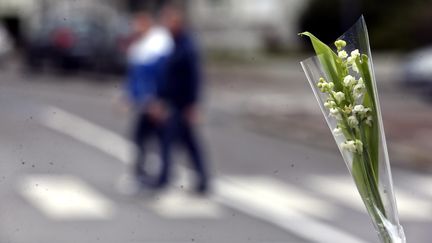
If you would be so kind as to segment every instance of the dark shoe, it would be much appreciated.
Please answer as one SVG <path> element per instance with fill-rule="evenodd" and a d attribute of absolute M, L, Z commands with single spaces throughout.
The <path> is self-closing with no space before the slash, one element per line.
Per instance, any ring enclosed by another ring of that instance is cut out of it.
<path fill-rule="evenodd" d="M 168 184 L 168 180 L 157 180 L 157 181 L 153 183 L 152 187 L 157 190 L 161 190 L 167 187 L 169 183 Z"/>
<path fill-rule="evenodd" d="M 209 187 L 207 183 L 204 183 L 197 185 L 195 188 L 194 192 L 199 195 L 206 195 L 210 193 L 210 191 Z"/>

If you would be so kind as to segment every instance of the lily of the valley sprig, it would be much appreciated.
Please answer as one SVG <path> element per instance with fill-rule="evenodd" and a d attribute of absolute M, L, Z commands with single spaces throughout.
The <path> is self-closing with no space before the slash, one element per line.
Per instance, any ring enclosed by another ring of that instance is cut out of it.
<path fill-rule="evenodd" d="M 367 211 L 382 242 L 387 243 L 406 243 L 402 227 L 400 226 L 394 194 L 389 161 L 381 115 L 366 26 L 362 17 L 354 26 L 335 42 L 333 48 L 325 44 L 308 31 L 300 34 L 309 38 L 317 55 L 302 62 L 301 63 L 312 89 L 340 150 L 343 158 L 353 178 Z"/>
<path fill-rule="evenodd" d="M 335 84 L 332 82 L 328 82 L 325 78 L 321 77 L 317 83 L 317 86 L 321 92 L 329 94 L 327 100 L 324 104 L 325 107 L 329 109 L 329 115 L 335 118 L 338 122 L 337 126 L 333 131 L 335 136 L 345 135 L 348 140 L 347 140 L 340 144 L 341 148 L 353 153 L 361 154 L 363 151 L 363 143 L 361 140 L 360 129 L 365 126 L 372 126 L 372 114 L 371 116 L 372 107 L 364 107 L 362 98 L 364 97 L 366 91 L 366 87 L 362 78 L 361 77 L 357 78 L 349 74 L 351 69 L 355 73 L 359 74 L 359 70 L 356 64 L 356 60 L 360 59 L 360 54 L 357 48 L 348 56 L 347 52 L 343 49 L 346 45 L 345 40 L 337 40 L 335 44 L 339 58 L 338 61 L 342 68 L 344 75 L 342 82 L 343 87 L 342 91 L 334 91 Z"/>
<path fill-rule="evenodd" d="M 314 48 L 318 50 L 320 61 L 325 64 L 326 72 L 331 81 L 324 77 L 320 77 L 315 84 L 319 91 L 326 95 L 324 106 L 328 111 L 328 116 L 336 121 L 336 127 L 333 128 L 333 136 L 343 138 L 338 140 L 342 140 L 339 145 L 340 149 L 351 154 L 352 161 L 349 162 L 353 176 L 363 200 L 369 212 L 379 223 L 378 227 L 384 225 L 382 216 L 386 217 L 386 213 L 379 189 L 379 134 L 378 119 L 375 96 L 372 83 L 373 81 L 368 61 L 369 59 L 368 55 L 360 53 L 358 49 L 351 51 L 349 55 L 345 48 L 347 42 L 341 39 L 335 42 L 336 52 L 326 45 L 319 41 L 316 37 L 306 32 L 301 34 L 311 38 Z"/>

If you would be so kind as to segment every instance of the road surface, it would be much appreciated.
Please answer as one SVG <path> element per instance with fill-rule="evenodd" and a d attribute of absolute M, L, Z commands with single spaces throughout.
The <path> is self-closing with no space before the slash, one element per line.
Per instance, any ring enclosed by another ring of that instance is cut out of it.
<path fill-rule="evenodd" d="M 0 242 L 22 243 L 123 242 L 175 243 L 192 242 L 254 242 L 273 243 L 290 242 L 295 243 L 334 242 L 355 243 L 378 242 L 372 226 L 330 134 L 310 132 L 309 127 L 325 128 L 324 120 L 320 120 L 312 97 L 302 85 L 295 88 L 286 87 L 287 92 L 296 99 L 282 107 L 277 95 L 266 96 L 265 88 L 246 90 L 237 86 L 229 87 L 229 76 L 224 84 L 210 84 L 202 133 L 213 174 L 213 193 L 207 197 L 199 197 L 190 192 L 192 176 L 182 153 L 176 156 L 176 180 L 168 190 L 154 194 L 150 193 L 130 194 L 127 176 L 133 156 L 133 147 L 127 140 L 130 121 L 128 115 L 113 108 L 112 97 L 120 88 L 118 81 L 96 81 L 94 77 L 60 77 L 52 75 L 27 76 L 11 72 L 2 72 L 0 81 Z M 393 171 L 402 223 L 410 242 L 430 243 L 432 220 L 432 178 L 429 174 L 414 171 L 398 166 Z M 279 120 L 278 111 L 285 108 L 287 114 Z M 287 116 L 290 120 L 285 127 L 280 124 Z M 299 106 L 307 111 L 305 115 L 298 111 Z M 241 90 L 234 96 L 236 89 Z M 320 140 L 319 146 L 314 140 Z"/>

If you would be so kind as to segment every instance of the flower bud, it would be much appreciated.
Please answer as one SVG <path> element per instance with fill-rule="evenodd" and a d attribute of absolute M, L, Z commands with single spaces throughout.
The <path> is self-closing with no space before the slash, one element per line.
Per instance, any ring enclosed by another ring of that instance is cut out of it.
<path fill-rule="evenodd" d="M 357 148 L 356 150 L 356 144 L 353 140 L 349 140 L 340 144 L 341 148 L 350 152 L 356 152 Z"/>
<path fill-rule="evenodd" d="M 343 85 L 346 87 L 350 87 L 356 83 L 356 81 L 354 77 L 350 75 L 348 75 L 344 77 L 343 81 Z"/>
<path fill-rule="evenodd" d="M 342 50 L 338 52 L 338 57 L 344 59 L 348 57 L 348 55 L 346 51 L 344 50 Z"/>
<path fill-rule="evenodd" d="M 336 40 L 338 41 L 334 41 L 336 42 L 334 43 L 338 50 L 339 50 L 345 47 L 346 46 L 346 42 L 343 40 Z"/>
<path fill-rule="evenodd" d="M 335 92 L 333 91 L 332 93 L 335 99 L 338 103 L 342 102 L 345 98 L 345 94 L 344 93 L 339 91 L 340 92 Z"/>
<path fill-rule="evenodd" d="M 355 50 L 351 52 L 351 57 L 356 58 L 360 57 L 360 54 L 358 49 L 355 49 Z"/>
<path fill-rule="evenodd" d="M 362 105 L 356 105 L 355 107 L 354 105 L 353 112 L 356 113 L 362 114 L 365 110 L 364 106 Z"/>
<path fill-rule="evenodd" d="M 353 116 L 348 117 L 348 120 L 347 121 L 349 126 L 353 128 L 357 127 L 359 123 L 356 117 L 357 116 L 351 115 Z"/>
<path fill-rule="evenodd" d="M 355 85 L 353 89 L 353 93 L 354 97 L 359 98 L 363 95 L 364 92 L 366 87 L 365 86 L 364 84 L 359 82 L 357 85 Z"/>
<path fill-rule="evenodd" d="M 336 108 L 330 108 L 329 111 L 330 109 L 330 113 L 329 115 L 334 117 L 338 120 L 342 120 L 342 118 L 341 114 L 340 114 L 338 109 Z"/>
<path fill-rule="evenodd" d="M 324 102 L 324 106 L 329 109 L 332 108 L 333 108 L 337 105 L 336 104 L 334 101 L 330 100 L 326 101 L 328 102 Z"/>

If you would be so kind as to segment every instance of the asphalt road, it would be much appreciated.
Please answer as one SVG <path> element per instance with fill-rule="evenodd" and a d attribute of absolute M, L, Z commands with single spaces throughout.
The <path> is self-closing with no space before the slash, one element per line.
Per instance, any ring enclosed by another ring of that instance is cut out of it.
<path fill-rule="evenodd" d="M 145 193 L 133 194 L 128 193 L 127 177 L 134 150 L 127 140 L 130 120 L 129 115 L 113 108 L 111 100 L 120 87 L 117 81 L 101 80 L 97 77 L 24 76 L 13 72 L 2 72 L 0 78 L 0 241 L 5 243 L 140 242 L 158 243 L 185 242 L 261 242 L 265 243 L 342 242 L 346 243 L 379 242 L 351 181 L 343 161 L 336 148 L 315 146 L 304 140 L 289 139 L 261 127 L 275 127 L 282 133 L 303 134 L 300 126 L 279 126 L 276 121 L 278 110 L 268 110 L 267 99 L 255 99 L 251 109 L 241 96 L 249 92 L 241 88 L 237 96 L 232 94 L 236 87 L 210 84 L 202 131 L 203 139 L 213 173 L 213 193 L 207 197 L 197 197 L 190 192 L 192 176 L 182 153 L 176 156 L 177 167 L 176 179 L 171 188 L 156 194 Z M 432 176 L 396 166 L 393 171 L 402 222 L 409 242 L 430 243 L 432 222 Z M 312 97 L 294 90 L 302 90 L 302 85 L 293 90 L 288 83 L 286 89 L 298 97 L 305 109 L 315 113 Z M 319 134 L 308 139 L 334 144 L 330 135 Z M 244 109 L 263 113 L 260 117 L 244 114 Z M 295 102 L 286 109 L 292 110 L 299 106 Z M 231 77 L 223 77 L 228 84 Z M 279 101 L 270 101 L 272 106 Z M 305 117 L 299 117 L 306 123 Z"/>

